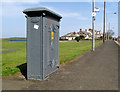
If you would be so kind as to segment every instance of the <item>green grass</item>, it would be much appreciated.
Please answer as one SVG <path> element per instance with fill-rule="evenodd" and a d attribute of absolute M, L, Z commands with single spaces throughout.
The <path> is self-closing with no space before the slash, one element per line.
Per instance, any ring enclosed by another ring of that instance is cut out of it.
<path fill-rule="evenodd" d="M 4 48 L 0 48 L 0 53 L 2 51 L 6 51 L 10 49 Z M 2 47 L 2 43 L 1 45 L 2 41 L 1 39 L 0 42 L 0 47 Z M 6 42 L 4 39 L 3 44 Z"/>
<path fill-rule="evenodd" d="M 83 54 L 88 51 L 92 49 L 91 46 L 92 48 L 92 43 L 90 42 L 67 42 L 65 43 L 60 43 L 60 64 L 62 64 L 64 62 L 70 61 L 71 60 L 82 54 Z M 102 43 L 102 41 L 98 42 L 97 42 L 95 47 L 96 47 Z"/>
<path fill-rule="evenodd" d="M 12 75 L 18 72 L 20 72 L 20 69 L 16 67 L 27 62 L 26 59 L 26 42 L 11 42 L 4 40 L 2 42 L 2 47 L 3 47 L 9 50 L 10 49 L 18 49 L 20 50 L 8 53 L 3 53 L 2 56 L 2 76 L 7 76 Z M 69 61 L 84 53 L 89 50 L 91 50 L 91 44 L 92 46 L 91 42 L 60 42 L 60 64 L 63 64 L 61 63 Z M 97 46 L 101 44 L 103 42 L 101 41 L 99 42 L 97 42 L 96 45 Z"/>
<path fill-rule="evenodd" d="M 19 49 L 19 51 L 16 51 L 8 53 L 3 53 L 2 56 L 2 76 L 7 76 L 12 75 L 18 72 L 20 72 L 19 68 L 17 68 L 17 66 L 25 63 L 26 61 L 26 42 L 11 42 L 3 40 L 2 45 L 4 48 L 11 49 Z"/>
<path fill-rule="evenodd" d="M 2 48 L 1 50 L 0 48 L 0 52 L 3 51 L 8 51 L 8 49 L 6 49 Z"/>

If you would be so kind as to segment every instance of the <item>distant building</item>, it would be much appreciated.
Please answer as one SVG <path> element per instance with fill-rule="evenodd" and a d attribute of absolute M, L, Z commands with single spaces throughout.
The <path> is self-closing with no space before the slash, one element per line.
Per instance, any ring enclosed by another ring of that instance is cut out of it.
<path fill-rule="evenodd" d="M 60 38 L 60 39 L 65 40 L 75 40 L 75 38 L 79 36 L 76 32 L 73 32 L 69 33 L 61 37 Z"/>
<path fill-rule="evenodd" d="M 95 29 L 95 38 L 98 39 L 102 36 L 103 36 L 101 33 L 101 31 L 96 31 Z"/>
<path fill-rule="evenodd" d="M 72 32 L 60 37 L 61 40 L 75 40 L 75 38 L 80 36 L 81 35 L 85 36 L 85 39 L 92 39 L 92 29 L 87 29 L 89 30 L 85 29 L 85 32 L 84 30 L 83 32 L 81 28 L 79 32 Z M 101 32 L 100 31 L 96 31 L 95 29 L 95 38 L 98 39 L 102 36 Z"/>

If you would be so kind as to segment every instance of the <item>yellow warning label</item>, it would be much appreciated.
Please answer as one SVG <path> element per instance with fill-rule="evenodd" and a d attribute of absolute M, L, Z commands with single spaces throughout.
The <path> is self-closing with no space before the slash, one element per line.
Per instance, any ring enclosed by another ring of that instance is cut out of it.
<path fill-rule="evenodd" d="M 51 32 L 51 39 L 54 39 L 54 32 Z"/>

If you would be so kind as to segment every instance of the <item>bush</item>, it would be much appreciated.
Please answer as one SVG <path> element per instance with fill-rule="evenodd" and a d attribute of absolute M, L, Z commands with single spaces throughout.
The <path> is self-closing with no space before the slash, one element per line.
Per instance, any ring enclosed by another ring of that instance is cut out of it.
<path fill-rule="evenodd" d="M 88 38 L 84 40 L 89 40 L 89 38 Z"/>
<path fill-rule="evenodd" d="M 80 37 L 77 37 L 75 39 L 78 43 L 80 39 Z"/>
<path fill-rule="evenodd" d="M 103 37 L 103 36 L 101 36 L 100 38 L 102 41 Z"/>
<path fill-rule="evenodd" d="M 83 39 L 82 40 L 86 37 L 83 35 L 78 36 L 81 38 L 79 39 Z"/>

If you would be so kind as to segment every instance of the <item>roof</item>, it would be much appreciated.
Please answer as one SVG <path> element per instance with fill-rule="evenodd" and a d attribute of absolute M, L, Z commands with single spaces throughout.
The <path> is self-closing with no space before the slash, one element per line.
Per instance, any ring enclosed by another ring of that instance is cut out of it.
<path fill-rule="evenodd" d="M 36 8 L 29 8 L 24 10 L 23 13 L 27 14 L 28 15 L 32 14 L 31 15 L 34 13 L 35 14 L 36 14 L 40 13 L 38 14 L 43 13 L 47 13 L 55 16 L 61 19 L 62 17 L 62 16 L 44 7 L 40 7 Z"/>
<path fill-rule="evenodd" d="M 60 36 L 63 37 L 78 37 L 76 36 L 69 36 L 63 35 L 65 36 Z"/>

